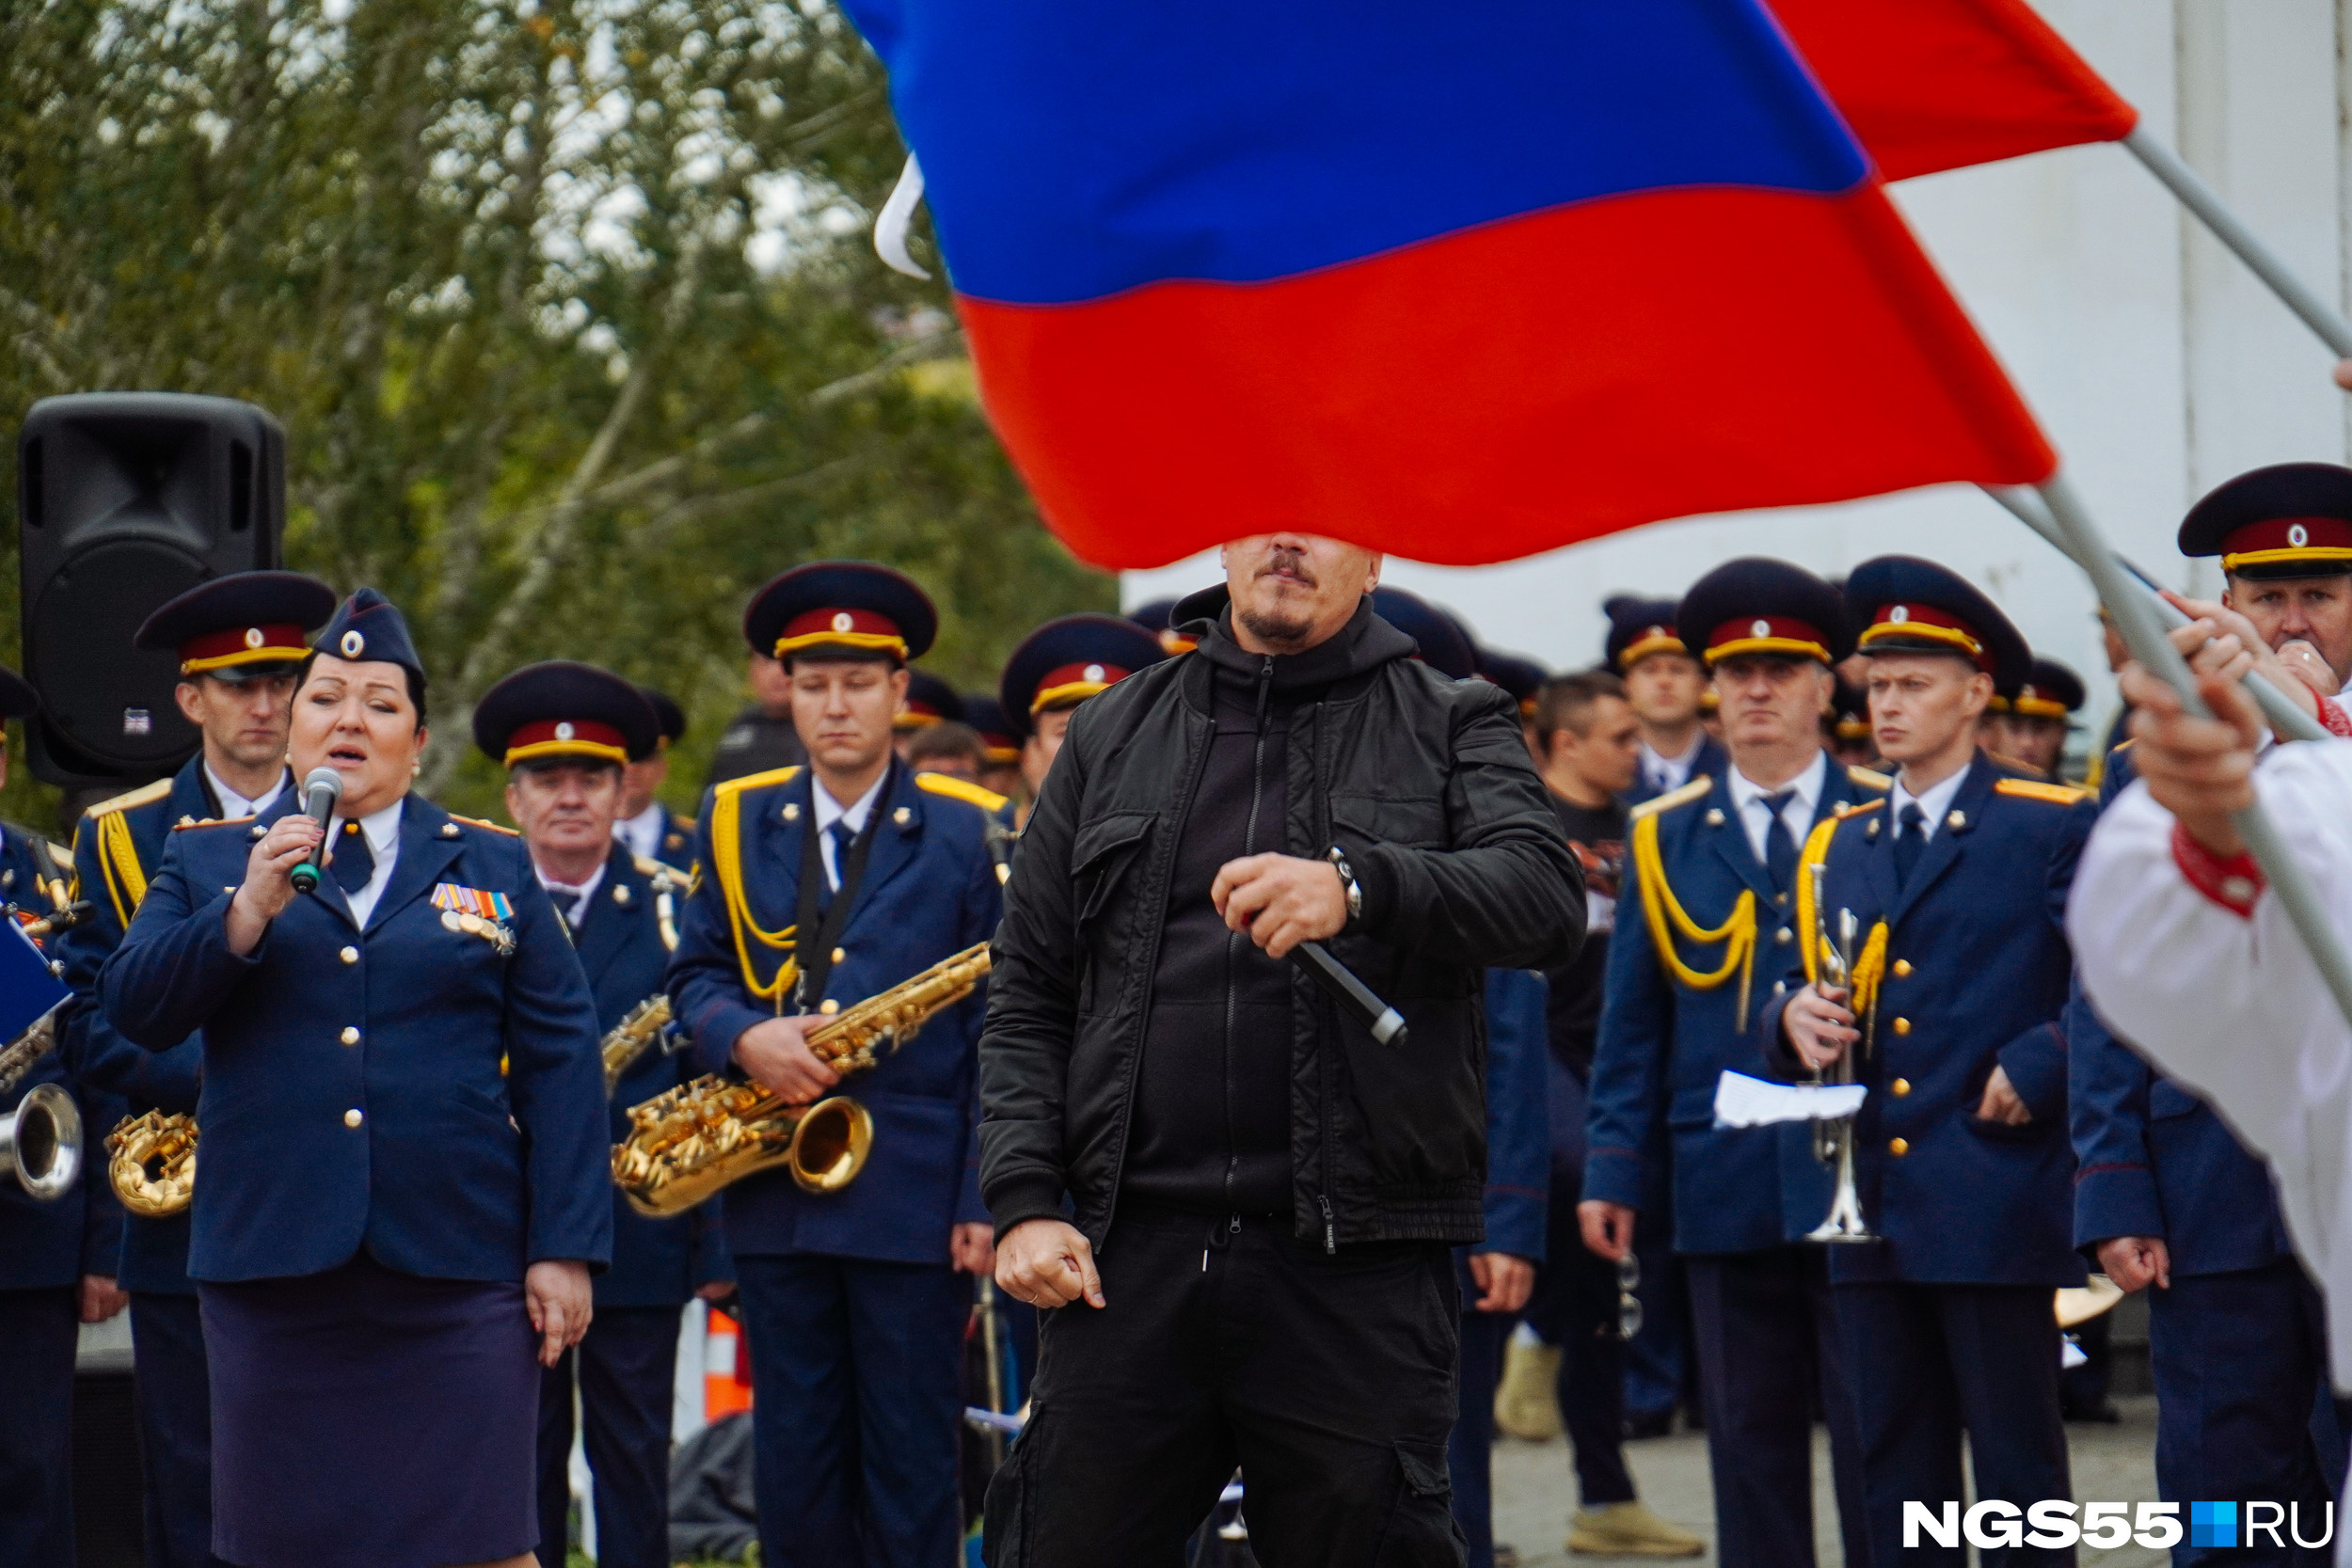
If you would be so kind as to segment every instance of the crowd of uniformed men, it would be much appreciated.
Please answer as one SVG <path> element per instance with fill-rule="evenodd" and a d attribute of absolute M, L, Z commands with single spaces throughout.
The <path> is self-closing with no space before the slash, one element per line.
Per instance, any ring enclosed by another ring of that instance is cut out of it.
<path fill-rule="evenodd" d="M 103 1170 L 49 1205 L 0 1187 L 0 1562 L 71 1563 L 70 1406 L 77 1325 L 131 1312 L 151 1564 L 376 1561 L 374 1540 L 467 1561 L 565 1551 L 575 1408 L 582 1420 L 601 1561 L 666 1564 L 674 1352 L 689 1299 L 732 1299 L 749 1339 L 763 1561 L 946 1565 L 969 1524 L 958 1477 L 968 1334 L 995 1239 L 977 1181 L 977 997 L 942 1015 L 853 1087 L 875 1119 L 870 1163 L 835 1194 L 760 1176 L 675 1220 L 635 1213 L 549 1110 L 586 1094 L 578 1066 L 543 1060 L 570 1013 L 607 1032 L 649 996 L 671 997 L 677 1032 L 620 1077 L 599 1127 L 617 1141 L 630 1106 L 708 1070 L 739 1070 L 805 1101 L 837 1083 L 804 1026 L 991 936 L 1006 857 L 1079 704 L 1192 641 L 1166 605 L 1048 622 L 1010 656 L 997 692 L 962 694 L 920 668 L 936 619 L 920 589 L 886 567 L 818 562 L 777 577 L 745 611 L 752 704 L 719 738 L 695 819 L 662 800 L 681 705 L 585 663 L 517 670 L 474 705 L 473 738 L 507 770 L 511 833 L 403 797 L 424 719 L 425 673 L 393 606 L 284 572 L 218 578 L 157 610 L 136 641 L 175 652 L 200 752 L 174 775 L 87 808 L 66 848 L 6 825 L 0 895 L 29 916 L 87 900 L 90 917 L 50 942 L 73 990 L 57 1049 L 25 1082 L 69 1085 L 95 1139 L 125 1115 L 198 1113 L 204 1156 L 191 1212 L 126 1217 Z M 1741 1567 L 1813 1561 L 1811 1431 L 1826 1421 L 1847 1562 L 1896 1561 L 1903 1501 L 1962 1498 L 1963 1433 L 1979 1497 L 2071 1497 L 2061 1418 L 2111 1419 L 2096 1320 L 2064 1344 L 2053 1296 L 2097 1273 L 2150 1298 L 2163 1495 L 2324 1502 L 2344 1479 L 2314 1290 L 2291 1255 L 2265 1174 L 2210 1111 L 2106 1032 L 2074 988 L 2061 917 L 2075 859 L 2102 804 L 2131 772 L 2119 713 L 2077 785 L 2061 778 L 2084 688 L 1954 571 L 1886 556 L 1835 583 L 1777 560 L 1720 564 L 1676 599 L 1613 598 L 1601 664 L 1565 676 L 1481 647 L 1452 616 L 1389 587 L 1374 602 L 1442 674 L 1506 686 L 1586 880 L 1590 937 L 1573 963 L 1490 980 L 1487 1239 L 1467 1252 L 1453 1492 L 1472 1563 L 1493 1563 L 1485 1453 L 1496 1429 L 1570 1435 L 1581 1496 L 1568 1545 L 1581 1552 L 1682 1557 L 1703 1546 L 1638 1501 L 1621 1445 L 1687 1416 L 1708 1434 L 1720 1560 Z M 2321 720 L 2352 734 L 2333 699 L 2352 674 L 2352 470 L 2300 464 L 2232 481 L 2182 524 L 2184 553 L 2221 559 L 2229 615 L 2306 681 Z M 535 1389 L 464 1374 L 408 1345 L 411 1323 L 473 1307 L 400 1292 L 438 1279 L 515 1291 L 544 1334 L 533 1433 L 496 1436 Z M 1853 1185 L 1872 1243 L 1818 1244 L 1836 1177 L 1812 1124 L 1726 1125 L 1715 1104 L 1725 1073 L 1805 1082 L 1846 1058 L 1869 1093 L 1851 1129 Z M 304 926 L 266 889 L 310 848 L 295 782 L 304 757 L 391 781 L 332 823 L 326 912 Z M 395 1461 L 431 1399 L 493 1473 L 532 1449 L 525 1499 L 382 1498 L 434 1469 Z M 396 1057 L 464 1023 L 477 968 L 545 960 L 535 991 L 508 978 L 480 1049 L 428 1085 Z M 593 1271 L 593 1320 L 581 1338 L 541 1265 Z M 25 717 L 37 695 L 0 672 L 0 712 Z M 376 1350 L 398 1375 L 327 1372 Z M 309 999 L 256 1001 L 265 974 Z"/>

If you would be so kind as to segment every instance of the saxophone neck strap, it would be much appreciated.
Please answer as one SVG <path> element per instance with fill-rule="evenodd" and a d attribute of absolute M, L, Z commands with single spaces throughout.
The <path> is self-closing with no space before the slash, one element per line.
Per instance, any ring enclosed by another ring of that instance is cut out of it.
<path fill-rule="evenodd" d="M 812 1012 L 823 998 L 830 980 L 833 955 L 849 920 L 863 877 L 877 828 L 883 816 L 882 800 L 889 792 L 887 782 L 869 808 L 866 822 L 839 860 L 839 885 L 828 903 L 818 908 L 828 886 L 820 844 L 827 831 L 816 827 L 816 793 L 824 787 L 812 772 L 809 779 L 811 797 L 808 832 L 803 832 L 798 887 L 797 929 L 810 937 L 797 943 L 798 974 L 793 993 L 797 1012 Z"/>

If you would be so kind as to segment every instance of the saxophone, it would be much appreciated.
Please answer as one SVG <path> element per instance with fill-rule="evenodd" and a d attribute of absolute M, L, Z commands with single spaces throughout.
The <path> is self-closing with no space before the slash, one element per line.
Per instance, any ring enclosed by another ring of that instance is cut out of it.
<path fill-rule="evenodd" d="M 671 1006 L 667 994 L 658 994 L 638 1005 L 604 1036 L 600 1048 L 608 1098 L 612 1094 L 621 1079 L 646 1052 L 660 1041 L 672 1018 Z"/>
<path fill-rule="evenodd" d="M 793 1106 L 756 1085 L 709 1074 L 631 1108 L 629 1134 L 612 1151 L 613 1180 L 638 1212 L 657 1217 L 677 1214 L 744 1177 L 787 1168 L 801 1186 L 813 1193 L 837 1192 L 855 1179 L 869 1154 L 874 1129 L 870 1114 L 853 1099 L 837 1095 L 807 1106 Z M 982 942 L 810 1028 L 804 1039 L 811 1052 L 845 1076 L 873 1068 L 878 1045 L 894 1049 L 933 1015 L 969 995 L 990 970 L 990 947 Z"/>

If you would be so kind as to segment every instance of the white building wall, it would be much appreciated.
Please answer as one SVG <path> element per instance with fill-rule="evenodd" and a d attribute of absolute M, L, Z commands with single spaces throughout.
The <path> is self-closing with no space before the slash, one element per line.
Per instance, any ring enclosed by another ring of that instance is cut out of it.
<path fill-rule="evenodd" d="M 2092 145 L 1915 180 L 1895 187 L 1899 201 L 2064 455 L 2068 468 L 2118 546 L 2163 582 L 2211 592 L 2218 580 L 2209 562 L 2198 577 L 2171 543 L 2186 505 L 2222 480 L 2259 464 L 2297 459 L 2346 460 L 2352 404 L 2329 380 L 2330 355 L 2119 145 Z M 2352 142 L 2352 0 L 2037 0 L 2046 16 L 2319 292 L 2344 300 L 2352 214 L 2343 178 Z M 2093 720 L 2112 704 L 2087 583 L 2075 569 L 1973 488 L 1950 486 L 1836 506 L 1729 515 L 1663 523 L 1509 565 L 1463 569 L 1392 562 L 1389 579 L 1456 609 L 1490 642 L 1565 670 L 1597 660 L 1604 633 L 1598 602 L 1616 590 L 1675 594 L 1713 563 L 1741 554 L 1775 554 L 1833 576 L 1873 555 L 1899 551 L 1935 557 L 1976 579 L 2014 617 L 2036 648 L 2074 667 L 2091 682 Z M 1126 603 L 1200 587 L 1216 574 L 1211 559 L 1126 576 Z M 1771 366 L 1725 363 L 1720 384 L 1693 397 L 1771 397 Z"/>

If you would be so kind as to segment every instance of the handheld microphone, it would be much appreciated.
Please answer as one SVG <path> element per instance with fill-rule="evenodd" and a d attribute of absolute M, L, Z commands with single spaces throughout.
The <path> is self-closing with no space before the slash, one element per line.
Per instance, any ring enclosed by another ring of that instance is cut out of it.
<path fill-rule="evenodd" d="M 330 826 L 333 812 L 342 790 L 342 777 L 333 768 L 322 766 L 310 771 L 304 779 L 302 788 L 306 813 L 325 830 Z M 313 892 L 321 880 L 321 870 L 328 840 L 325 836 L 305 860 L 293 870 L 290 879 L 296 893 Z"/>
<path fill-rule="evenodd" d="M 1291 957 L 1304 968 L 1340 1006 L 1369 1031 L 1376 1043 L 1401 1047 L 1406 1036 L 1406 1024 L 1401 1014 L 1367 987 L 1360 979 L 1317 941 L 1304 941 L 1294 948 Z"/>

